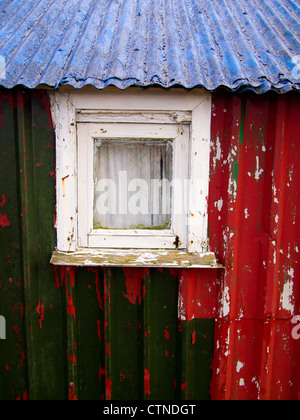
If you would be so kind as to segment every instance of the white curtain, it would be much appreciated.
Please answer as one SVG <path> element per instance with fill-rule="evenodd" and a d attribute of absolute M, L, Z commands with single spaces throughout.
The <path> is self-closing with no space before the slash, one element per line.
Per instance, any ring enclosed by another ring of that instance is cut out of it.
<path fill-rule="evenodd" d="M 104 228 L 119 229 L 147 229 L 152 228 L 157 229 L 168 228 L 171 218 L 172 189 L 170 186 L 172 179 L 173 146 L 172 141 L 158 140 L 112 139 L 95 140 L 94 147 L 94 229 Z"/>

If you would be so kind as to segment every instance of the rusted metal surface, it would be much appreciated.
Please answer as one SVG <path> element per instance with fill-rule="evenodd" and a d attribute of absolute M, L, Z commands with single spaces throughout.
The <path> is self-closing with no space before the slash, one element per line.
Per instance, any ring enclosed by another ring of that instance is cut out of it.
<path fill-rule="evenodd" d="M 239 96 L 224 91 L 214 94 L 212 116 L 211 171 L 209 204 L 209 232 L 211 249 L 225 269 L 118 268 L 51 266 L 50 258 L 55 246 L 55 161 L 54 138 L 48 97 L 45 92 L 3 91 L 0 95 L 0 262 L 0 315 L 6 318 L 6 340 L 0 340 L 0 399 L 122 399 L 126 400 L 149 399 L 300 399 L 300 342 L 292 321 L 295 315 L 300 315 L 299 234 L 299 149 L 299 123 L 300 101 L 298 95 Z"/>

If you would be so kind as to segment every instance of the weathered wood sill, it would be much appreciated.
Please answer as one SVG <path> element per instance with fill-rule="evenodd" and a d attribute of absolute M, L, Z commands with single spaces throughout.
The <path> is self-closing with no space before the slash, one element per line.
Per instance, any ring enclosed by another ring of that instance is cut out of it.
<path fill-rule="evenodd" d="M 155 250 L 149 249 L 145 250 L 115 249 L 81 249 L 74 252 L 69 252 L 54 251 L 50 263 L 54 265 L 67 266 L 89 266 L 118 267 L 155 267 L 178 268 L 224 268 L 217 261 L 214 253 L 189 253 L 184 250 Z"/>

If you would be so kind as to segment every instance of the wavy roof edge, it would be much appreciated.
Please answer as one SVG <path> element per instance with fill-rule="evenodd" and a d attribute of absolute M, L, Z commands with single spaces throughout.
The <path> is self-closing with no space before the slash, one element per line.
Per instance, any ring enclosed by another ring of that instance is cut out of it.
<path fill-rule="evenodd" d="M 46 83 L 28 84 L 19 83 L 11 85 L 9 83 L 5 84 L 0 82 L 0 88 L 11 89 L 22 87 L 30 89 L 37 89 L 46 88 L 55 90 L 64 86 L 69 86 L 75 89 L 82 89 L 91 86 L 99 90 L 102 90 L 110 86 L 112 86 L 122 90 L 132 87 L 147 88 L 156 86 L 166 89 L 176 88 L 176 87 L 190 90 L 198 88 L 202 88 L 212 92 L 214 92 L 222 88 L 227 89 L 235 93 L 239 93 L 247 91 L 251 91 L 257 94 L 263 94 L 272 91 L 280 94 L 284 94 L 290 92 L 300 92 L 300 83 L 296 84 L 288 80 L 284 83 L 277 83 L 275 84 L 267 80 L 258 85 L 253 85 L 245 81 L 241 81 L 240 83 L 230 86 L 224 84 L 218 85 L 213 88 L 209 88 L 201 84 L 197 84 L 192 86 L 187 86 L 180 83 L 175 83 L 168 85 L 163 84 L 158 82 L 145 84 L 140 83 L 133 79 L 125 80 L 111 79 L 107 81 L 103 81 L 99 80 L 95 81 L 88 80 L 84 81 L 76 81 L 75 79 L 71 79 L 59 83 L 55 85 L 50 85 Z"/>

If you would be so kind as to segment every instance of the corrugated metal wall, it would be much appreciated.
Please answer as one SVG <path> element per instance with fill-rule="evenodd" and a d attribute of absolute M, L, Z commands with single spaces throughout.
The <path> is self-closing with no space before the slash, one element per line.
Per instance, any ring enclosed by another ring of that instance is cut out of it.
<path fill-rule="evenodd" d="M 210 241 L 220 260 L 227 268 L 220 282 L 220 312 L 215 331 L 215 349 L 212 388 L 212 398 L 241 399 L 298 399 L 300 395 L 300 341 L 292 338 L 292 317 L 300 313 L 300 269 L 299 265 L 300 227 L 299 211 L 300 205 L 300 117 L 300 99 L 298 94 L 279 96 L 272 94 L 261 96 L 249 95 L 242 97 L 223 93 L 214 95 L 212 127 L 212 142 L 210 200 Z"/>
<path fill-rule="evenodd" d="M 55 245 L 55 143 L 47 93 L 36 91 L 2 91 L 0 95 L 0 312 L 7 319 L 7 340 L 0 340 L 0 399 L 171 399 L 300 398 L 299 340 L 292 339 L 292 317 L 299 313 L 299 219 L 296 214 L 299 197 L 299 95 L 240 96 L 222 92 L 213 95 L 211 182 L 209 209 L 211 246 L 227 270 L 191 270 L 64 268 L 50 266 L 49 260 Z"/>

